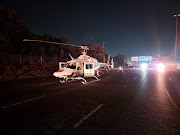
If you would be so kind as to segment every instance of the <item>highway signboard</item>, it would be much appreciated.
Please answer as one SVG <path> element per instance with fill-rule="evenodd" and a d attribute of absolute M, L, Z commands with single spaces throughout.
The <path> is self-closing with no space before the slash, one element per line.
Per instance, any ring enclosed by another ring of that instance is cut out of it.
<path fill-rule="evenodd" d="M 138 56 L 134 56 L 136 57 L 131 57 L 131 61 L 138 61 Z"/>
<path fill-rule="evenodd" d="M 139 56 L 139 61 L 152 61 L 152 56 Z"/>

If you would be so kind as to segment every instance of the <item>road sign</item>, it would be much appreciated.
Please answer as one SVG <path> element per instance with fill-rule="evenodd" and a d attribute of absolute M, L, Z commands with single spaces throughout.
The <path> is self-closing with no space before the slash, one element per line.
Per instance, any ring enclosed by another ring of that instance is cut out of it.
<path fill-rule="evenodd" d="M 131 57 L 131 61 L 138 61 L 138 56 L 134 57 Z"/>
<path fill-rule="evenodd" d="M 152 56 L 139 56 L 139 61 L 152 61 Z"/>

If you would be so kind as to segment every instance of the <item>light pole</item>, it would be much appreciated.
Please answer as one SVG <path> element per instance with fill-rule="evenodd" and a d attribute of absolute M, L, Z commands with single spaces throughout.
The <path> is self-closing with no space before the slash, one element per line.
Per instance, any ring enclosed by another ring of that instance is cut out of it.
<path fill-rule="evenodd" d="M 158 41 L 159 49 L 159 58 L 160 56 L 160 41 Z"/>
<path fill-rule="evenodd" d="M 177 14 L 173 16 L 176 17 L 176 30 L 175 43 L 175 62 L 174 60 L 175 63 L 175 67 L 176 65 L 176 54 L 177 42 L 177 32 L 178 20 L 178 16 L 180 16 L 180 14 Z"/>
<path fill-rule="evenodd" d="M 103 50 L 104 52 L 103 61 L 105 64 L 105 52 L 104 43 L 105 43 L 107 42 L 103 42 Z"/>
<path fill-rule="evenodd" d="M 156 41 L 158 42 L 159 49 L 159 53 L 158 62 L 160 61 L 160 44 L 161 46 L 160 41 Z"/>

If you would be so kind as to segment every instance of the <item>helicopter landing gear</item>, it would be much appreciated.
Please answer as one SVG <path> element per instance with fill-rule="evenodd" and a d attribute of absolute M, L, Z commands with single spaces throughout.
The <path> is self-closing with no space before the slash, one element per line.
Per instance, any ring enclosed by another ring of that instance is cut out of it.
<path fill-rule="evenodd" d="M 83 78 L 81 78 L 82 81 L 81 82 L 82 84 L 86 84 L 88 82 Z"/>
<path fill-rule="evenodd" d="M 100 79 L 96 76 L 93 77 L 97 80 L 98 80 Z"/>
<path fill-rule="evenodd" d="M 68 78 L 61 78 L 60 77 L 59 82 L 62 83 L 68 82 L 68 80 L 81 80 L 81 83 L 84 84 L 88 83 L 86 79 L 82 77 L 70 77 Z M 93 77 L 97 80 L 98 80 L 100 79 L 96 76 Z"/>
<path fill-rule="evenodd" d="M 59 78 L 59 82 L 61 83 L 65 83 L 66 81 L 66 79 L 64 78 Z"/>

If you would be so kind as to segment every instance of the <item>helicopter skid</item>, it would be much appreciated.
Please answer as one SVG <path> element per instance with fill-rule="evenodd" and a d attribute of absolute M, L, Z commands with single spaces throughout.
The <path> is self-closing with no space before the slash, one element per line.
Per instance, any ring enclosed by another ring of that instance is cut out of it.
<path fill-rule="evenodd" d="M 97 79 L 96 80 L 100 79 L 96 76 L 93 76 Z"/>
<path fill-rule="evenodd" d="M 81 80 L 86 83 L 87 82 L 85 78 L 81 77 L 72 77 L 70 78 L 66 78 L 66 81 L 71 80 Z"/>
<path fill-rule="evenodd" d="M 87 82 L 87 80 L 85 78 L 81 77 L 68 77 L 70 78 L 65 78 L 59 79 L 59 82 L 62 83 L 68 82 L 68 80 L 73 80 L 71 81 L 78 80 L 83 80 L 81 82 L 82 84 L 86 84 Z M 100 79 L 96 76 L 93 77 L 97 80 L 98 80 Z"/>
<path fill-rule="evenodd" d="M 100 79 L 96 76 L 93 77 L 97 80 L 95 80 L 88 82 L 81 82 L 82 84 L 86 84 L 95 82 L 100 80 L 102 79 Z"/>

